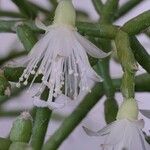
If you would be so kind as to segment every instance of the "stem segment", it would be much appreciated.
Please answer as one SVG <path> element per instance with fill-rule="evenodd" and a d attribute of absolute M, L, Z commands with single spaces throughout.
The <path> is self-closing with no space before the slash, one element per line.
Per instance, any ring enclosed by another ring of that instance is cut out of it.
<path fill-rule="evenodd" d="M 129 0 L 129 1 L 124 4 L 124 5 L 120 7 L 115 16 L 115 20 L 119 19 L 121 17 L 127 13 L 128 12 L 139 4 L 145 0 Z"/>
<path fill-rule="evenodd" d="M 134 77 L 135 79 L 135 72 L 137 71 L 138 67 L 136 62 L 134 56 L 130 47 L 130 43 L 129 39 L 128 34 L 120 30 L 117 35 L 115 41 L 117 49 L 118 56 L 121 62 L 124 73 L 123 75 L 122 82 L 121 90 L 124 98 L 127 99 L 134 98 L 135 84 Z"/>
<path fill-rule="evenodd" d="M 41 148 L 42 148 L 46 133 L 49 121 L 49 120 L 51 116 L 52 111 L 47 108 L 37 108 L 36 111 L 36 115 L 34 121 L 34 125 L 32 133 L 31 143 L 32 147 L 36 150 L 41 150 Z M 46 100 L 47 100 L 49 91 L 50 90 L 46 89 L 41 96 L 41 99 Z"/>

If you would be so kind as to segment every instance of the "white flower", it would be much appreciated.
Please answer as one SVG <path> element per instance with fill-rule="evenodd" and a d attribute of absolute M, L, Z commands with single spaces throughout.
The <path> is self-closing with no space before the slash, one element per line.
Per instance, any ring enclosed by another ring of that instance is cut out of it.
<path fill-rule="evenodd" d="M 75 17 L 76 19 L 75 11 L 72 4 L 71 0 L 63 0 L 59 2 L 56 10 L 53 24 L 49 26 L 45 26 L 43 23 L 36 19 L 36 26 L 46 31 L 45 35 L 36 43 L 27 57 L 24 64 L 26 64 L 26 68 L 21 76 L 17 84 L 18 88 L 23 81 L 24 86 L 28 84 L 28 80 L 30 75 L 34 75 L 34 78 L 32 82 L 30 88 L 37 76 L 41 74 L 43 75 L 42 79 L 42 83 L 37 91 L 36 95 L 38 98 L 47 86 L 49 88 L 49 92 L 48 101 L 46 102 L 38 100 L 35 101 L 35 105 L 39 107 L 47 107 L 47 106 L 51 109 L 64 106 L 60 104 L 52 102 L 53 98 L 57 98 L 64 90 L 64 94 L 74 99 L 78 96 L 79 91 L 90 91 L 89 80 L 92 80 L 100 83 L 101 79 L 92 68 L 89 63 L 87 53 L 93 57 L 99 58 L 103 58 L 108 56 L 110 54 L 107 54 L 102 51 L 93 44 L 78 33 L 75 27 Z"/>
<path fill-rule="evenodd" d="M 105 138 L 104 144 L 102 144 L 102 149 L 105 150 L 148 150 L 150 149 L 150 145 L 146 142 L 142 129 L 144 128 L 144 120 L 138 120 L 138 108 L 135 100 L 133 99 L 128 99 L 123 102 L 118 112 L 116 121 L 106 126 L 102 129 L 97 132 L 92 131 L 84 127 L 83 128 L 88 135 L 93 136 L 104 136 Z"/>
<path fill-rule="evenodd" d="M 118 120 L 109 125 L 105 127 L 101 130 L 97 132 L 94 132 L 84 127 L 84 129 L 88 135 L 93 136 L 105 136 L 105 141 L 101 148 L 104 150 L 149 150 L 150 148 L 150 146 L 146 141 L 143 133 L 142 130 L 144 126 L 144 122 L 143 120 L 131 121 L 127 119 L 121 119 L 123 120 Z"/>

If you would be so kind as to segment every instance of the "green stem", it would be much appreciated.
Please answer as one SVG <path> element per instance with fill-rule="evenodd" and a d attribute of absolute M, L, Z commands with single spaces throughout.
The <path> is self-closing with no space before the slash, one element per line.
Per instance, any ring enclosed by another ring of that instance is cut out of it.
<path fill-rule="evenodd" d="M 11 92 L 11 96 L 7 97 L 9 96 L 1 96 L 0 99 L 0 105 L 1 105 L 9 100 L 10 100 L 15 97 L 17 97 L 20 93 L 21 95 L 21 91 L 22 93 L 25 89 L 25 87 L 23 87 L 19 89 L 17 88 L 13 89 Z"/>
<path fill-rule="evenodd" d="M 104 104 L 104 108 L 105 118 L 106 122 L 109 123 L 113 122 L 116 118 L 117 113 L 118 111 L 118 107 L 117 103 L 115 99 L 115 88 L 114 88 L 112 80 L 110 76 L 109 67 L 109 63 L 110 59 L 109 58 L 105 58 L 98 62 L 98 67 L 102 76 L 104 80 L 103 82 L 105 93 L 107 98 Z M 118 0 L 114 1 L 115 0 L 107 0 L 107 1 L 104 6 L 101 15 L 100 24 L 111 24 L 113 21 L 114 16 L 116 11 L 117 11 L 118 7 Z M 101 39 L 100 41 L 100 45 L 103 50 L 107 52 L 111 51 L 111 41 L 108 39 Z"/>
<path fill-rule="evenodd" d="M 119 0 L 107 0 L 103 8 L 101 18 L 100 20 L 102 24 L 103 23 L 107 24 L 108 22 L 108 24 L 113 22 L 115 14 L 118 9 L 118 4 Z"/>
<path fill-rule="evenodd" d="M 11 51 L 5 58 L 1 58 L 0 61 L 0 66 L 4 65 L 6 62 L 14 58 L 16 58 L 24 55 L 27 54 L 27 51 L 22 51 L 18 52 L 14 51 L 16 52 Z"/>
<path fill-rule="evenodd" d="M 99 61 L 97 65 L 98 67 L 99 72 L 100 70 L 100 75 L 101 75 L 104 81 L 103 82 L 105 93 L 108 99 L 109 98 L 110 99 L 114 97 L 115 93 L 115 91 L 111 78 L 109 74 L 109 68 L 108 70 L 109 66 L 109 61 L 107 60 L 108 58 L 107 59 Z"/>
<path fill-rule="evenodd" d="M 0 117 L 12 117 L 19 116 L 24 110 L 23 109 L 17 110 L 12 110 L 6 111 L 2 109 L 1 109 L 0 113 Z M 31 109 L 33 110 L 28 110 L 29 113 L 30 111 L 30 113 L 34 118 L 35 114 L 35 109 Z M 63 115 L 62 117 L 64 117 Z M 56 116 L 57 116 L 57 115 L 56 114 Z M 59 117 L 59 116 L 58 115 L 58 117 Z M 61 119 L 61 116 L 60 117 Z"/>
<path fill-rule="evenodd" d="M 130 44 L 135 57 L 139 64 L 149 73 L 150 73 L 150 56 L 143 46 L 141 44 L 137 39 L 136 37 L 130 37 Z"/>
<path fill-rule="evenodd" d="M 146 29 L 144 33 L 150 38 L 150 27 Z"/>
<path fill-rule="evenodd" d="M 101 14 L 103 6 L 103 4 L 101 0 L 92 0 L 93 5 L 94 5 L 95 9 L 99 15 L 100 14 Z"/>
<path fill-rule="evenodd" d="M 150 83 L 150 74 L 145 73 L 140 75 L 139 75 L 135 77 L 135 91 L 138 92 L 149 92 L 150 90 L 150 85 L 149 87 Z M 123 79 L 113 79 L 113 83 L 117 91 L 120 91 L 120 87 L 122 80 Z"/>
<path fill-rule="evenodd" d="M 46 14 L 49 14 L 50 12 L 50 11 L 42 7 L 37 4 L 34 3 L 30 1 L 28 3 L 30 4 L 28 5 L 32 5 L 30 6 L 34 8 L 33 9 L 37 10 L 35 11 L 40 11 Z"/>
<path fill-rule="evenodd" d="M 101 23 L 101 25 L 98 23 L 92 24 L 94 23 L 81 22 L 77 22 L 77 24 L 76 24 L 79 31 L 79 32 L 84 33 L 90 36 L 94 36 L 97 37 L 106 38 L 113 39 L 115 37 L 118 30 L 118 27 L 117 26 L 109 25 L 102 25 Z"/>
<path fill-rule="evenodd" d="M 21 0 L 12 0 L 18 7 L 23 15 L 28 18 L 35 18 L 36 16 L 36 12 L 37 14 L 36 10 L 31 7 L 27 1 L 23 0 L 19 1 Z"/>
<path fill-rule="evenodd" d="M 150 10 L 146 11 L 145 12 L 130 20 L 126 23 L 125 23 L 121 29 L 126 32 L 130 35 L 135 35 L 141 32 L 145 29 L 149 27 L 150 25 Z"/>
<path fill-rule="evenodd" d="M 115 99 L 115 89 L 116 89 L 113 84 L 113 82 L 110 76 L 109 69 L 109 58 L 102 60 L 98 62 L 98 66 L 97 66 L 99 71 L 100 71 L 101 74 L 100 74 L 103 78 L 104 79 L 103 84 L 105 93 L 107 98 L 104 103 L 104 110 L 105 116 L 105 120 L 108 124 L 112 122 L 116 119 L 116 117 L 118 110 L 118 105 Z"/>
<path fill-rule="evenodd" d="M 52 111 L 47 108 L 37 108 L 36 111 L 36 115 L 34 121 L 34 125 L 32 133 L 31 143 L 32 147 L 36 150 L 41 150 L 42 145 L 43 145 L 47 129 L 48 125 L 51 115 Z M 47 100 L 49 91 L 50 90 L 46 89 L 41 96 L 41 99 L 46 100 Z"/>
<path fill-rule="evenodd" d="M 0 136 L 0 150 L 8 150 L 10 145 L 11 145 L 12 142 L 8 139 L 2 138 Z"/>
<path fill-rule="evenodd" d="M 8 32 L 15 33 L 16 32 L 15 29 L 15 24 L 18 22 L 14 20 L 12 21 L 10 21 L 0 20 L 0 32 Z"/>
<path fill-rule="evenodd" d="M 145 0 L 130 0 L 128 1 L 124 4 L 124 5 L 120 7 L 115 16 L 115 20 L 119 19 L 121 17 L 127 13 L 139 4 Z"/>
<path fill-rule="evenodd" d="M 56 0 L 49 0 L 50 2 L 53 6 L 55 8 L 57 5 L 58 4 Z"/>
<path fill-rule="evenodd" d="M 14 82 L 18 82 L 20 77 L 22 74 L 25 68 L 21 67 L 13 68 L 8 67 L 4 68 L 3 72 L 4 70 L 4 76 L 5 76 L 7 80 Z M 40 83 L 41 81 L 42 75 L 40 75 L 36 78 L 35 82 L 37 83 Z M 31 82 L 33 80 L 34 76 L 35 75 L 31 75 L 28 80 L 28 82 Z"/>
<path fill-rule="evenodd" d="M 34 33 L 29 26 L 25 25 L 18 25 L 17 28 L 17 34 L 20 40 L 24 46 L 24 48 L 28 51 L 30 51 L 33 46 L 37 41 L 37 37 Z"/>
<path fill-rule="evenodd" d="M 103 95 L 103 89 L 101 84 L 98 84 L 92 89 L 92 93 L 89 93 L 79 105 L 73 112 L 71 115 L 64 120 L 60 128 L 53 134 L 51 138 L 47 141 L 42 150 L 54 150 L 58 149 L 61 144 L 69 135 L 77 126 L 88 113 L 95 105 Z"/>
<path fill-rule="evenodd" d="M 21 14 L 16 12 L 6 11 L 0 10 L 0 16 L 3 17 L 3 16 L 6 17 L 19 18 L 23 18 L 25 17 Z"/>

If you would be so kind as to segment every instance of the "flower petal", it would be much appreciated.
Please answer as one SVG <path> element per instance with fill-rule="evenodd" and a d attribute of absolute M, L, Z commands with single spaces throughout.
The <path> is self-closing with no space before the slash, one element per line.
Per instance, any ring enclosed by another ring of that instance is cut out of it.
<path fill-rule="evenodd" d="M 88 40 L 79 34 L 80 33 L 75 32 L 75 35 L 77 39 L 80 43 L 85 49 L 88 54 L 95 58 L 104 58 L 110 55 L 112 53 L 110 52 L 111 53 L 106 53 L 101 50 Z"/>
<path fill-rule="evenodd" d="M 45 26 L 37 17 L 35 20 L 35 24 L 38 28 L 46 31 L 47 30 L 47 26 Z"/>
<path fill-rule="evenodd" d="M 143 129 L 145 124 L 144 120 L 143 119 L 139 119 L 141 120 L 134 121 L 134 123 L 138 128 Z"/>
<path fill-rule="evenodd" d="M 83 126 L 83 128 L 87 135 L 92 136 L 99 136 L 101 135 L 97 132 L 91 130 Z"/>
<path fill-rule="evenodd" d="M 143 113 L 141 114 L 150 119 L 150 110 L 141 110 L 140 108 L 140 112 Z"/>
<path fill-rule="evenodd" d="M 42 108 L 47 107 L 47 102 L 43 100 L 38 99 L 40 98 L 35 98 L 33 102 L 33 105 L 37 107 L 41 107 Z"/>
<path fill-rule="evenodd" d="M 83 126 L 84 131 L 88 134 L 86 135 L 93 136 L 102 136 L 106 135 L 110 133 L 111 129 L 115 122 L 113 122 L 107 125 L 103 128 L 100 130 L 96 132 L 89 129 Z"/>
<path fill-rule="evenodd" d="M 52 102 L 41 100 L 37 98 L 36 100 L 35 98 L 33 102 L 34 106 L 43 108 L 47 107 L 51 110 L 58 109 L 59 107 L 59 109 L 64 107 L 65 105 L 65 103 L 60 103 Z"/>
<path fill-rule="evenodd" d="M 111 128 L 110 134 L 108 135 L 107 140 L 105 144 L 109 145 L 113 145 L 118 144 L 122 139 L 123 141 L 123 137 L 127 130 L 127 128 L 126 128 L 128 124 L 128 121 L 125 119 L 117 121 L 116 121 Z"/>
<path fill-rule="evenodd" d="M 72 31 L 67 29 L 64 27 L 57 27 L 56 29 L 55 27 L 55 32 L 54 36 L 55 42 L 55 47 L 58 54 L 59 55 L 65 57 L 69 57 L 71 54 L 74 43 L 73 42 Z"/>
<path fill-rule="evenodd" d="M 59 109 L 63 108 L 65 105 L 65 103 L 61 103 L 51 102 L 47 102 L 47 106 L 50 110 Z"/>

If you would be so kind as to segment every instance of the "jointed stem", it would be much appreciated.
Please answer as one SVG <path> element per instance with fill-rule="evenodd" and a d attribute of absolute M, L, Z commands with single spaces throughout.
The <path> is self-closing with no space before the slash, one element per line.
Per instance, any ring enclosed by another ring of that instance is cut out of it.
<path fill-rule="evenodd" d="M 135 76 L 135 72 L 136 72 L 138 68 L 137 69 L 137 64 L 135 60 L 134 56 L 130 47 L 130 43 L 128 35 L 124 32 L 120 30 L 120 31 L 116 37 L 115 41 L 117 50 L 118 56 L 121 62 L 122 68 L 124 72 L 122 80 L 122 83 L 121 90 L 124 98 L 127 99 L 134 98 L 135 86 L 135 79 L 134 81 Z"/>
<path fill-rule="evenodd" d="M 107 123 L 109 123 L 115 120 L 118 109 L 118 106 L 115 99 L 115 88 L 114 88 L 112 80 L 110 76 L 109 67 L 109 63 L 110 59 L 108 58 L 106 58 L 98 62 L 98 68 L 100 72 L 100 74 L 103 78 L 104 79 L 103 84 L 105 93 L 107 98 L 104 104 L 105 119 Z M 112 24 L 113 18 L 118 7 L 118 0 L 114 1 L 115 0 L 108 0 L 104 6 L 102 12 L 100 22 L 101 26 L 103 24 Z M 100 45 L 103 50 L 107 52 L 111 51 L 111 41 L 108 39 L 102 39 L 101 38 L 102 42 L 100 42 Z M 111 112 L 111 116 L 110 114 Z"/>
<path fill-rule="evenodd" d="M 135 57 L 139 64 L 149 73 L 150 73 L 150 56 L 143 46 L 141 44 L 137 39 L 136 37 L 130 37 L 130 44 Z"/>
<path fill-rule="evenodd" d="M 119 8 L 115 16 L 115 20 L 120 18 L 127 13 L 133 8 L 145 0 L 129 0 L 129 1 L 124 4 L 124 5 Z"/>
<path fill-rule="evenodd" d="M 92 0 L 93 5 L 94 5 L 95 9 L 99 15 L 100 14 L 101 14 L 103 8 L 103 4 L 101 0 Z"/>
<path fill-rule="evenodd" d="M 121 29 L 126 32 L 130 35 L 135 35 L 139 33 L 150 26 L 150 10 L 148 10 L 132 19 L 126 23 L 124 25 Z"/>
<path fill-rule="evenodd" d="M 36 108 L 36 115 L 34 119 L 34 124 L 32 134 L 31 143 L 32 147 L 36 150 L 41 150 L 45 137 L 49 121 L 49 120 L 51 116 L 52 111 L 47 108 Z M 46 89 L 41 96 L 41 99 L 46 100 L 47 100 L 48 96 L 48 94 L 49 90 L 47 89 Z"/>

